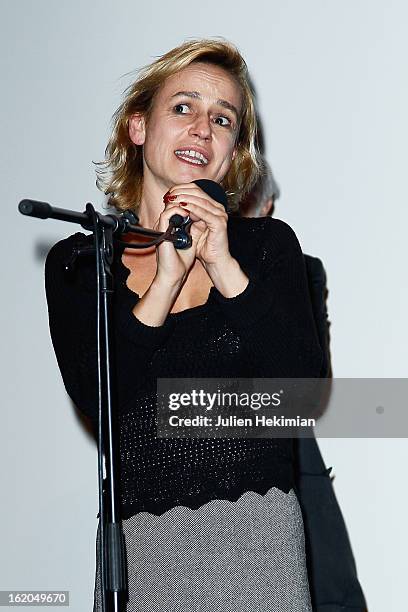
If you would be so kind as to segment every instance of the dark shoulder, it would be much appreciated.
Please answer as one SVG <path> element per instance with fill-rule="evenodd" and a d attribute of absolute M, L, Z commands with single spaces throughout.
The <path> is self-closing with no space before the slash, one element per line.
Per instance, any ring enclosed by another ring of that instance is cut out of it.
<path fill-rule="evenodd" d="M 86 235 L 80 232 L 71 235 L 66 238 L 60 240 L 52 246 L 47 255 L 45 264 L 46 268 L 63 263 L 65 259 L 70 257 L 75 247 L 76 249 L 78 246 L 92 244 L 93 236 L 92 234 Z"/>
<path fill-rule="evenodd" d="M 279 219 L 270 217 L 251 218 L 231 217 L 229 220 L 229 231 L 231 239 L 236 242 L 245 240 L 246 243 L 251 243 L 259 248 L 261 246 L 266 249 L 273 251 L 275 255 L 290 254 L 301 254 L 302 252 L 298 239 L 293 229 L 285 222 Z"/>
<path fill-rule="evenodd" d="M 44 270 L 46 291 L 49 292 L 51 287 L 61 287 L 63 283 L 72 283 L 76 277 L 76 274 L 66 274 L 67 270 L 75 268 L 73 266 L 75 249 L 82 246 L 87 246 L 92 244 L 93 238 L 92 234 L 86 235 L 80 232 L 77 232 L 55 243 L 48 252 L 45 262 L 45 268 Z M 92 274 L 93 263 L 92 258 L 85 258 L 86 262 L 81 265 L 81 282 L 86 285 L 90 282 L 88 277 Z"/>
<path fill-rule="evenodd" d="M 51 248 L 47 256 L 54 255 L 58 253 L 64 253 L 69 252 L 73 248 L 82 245 L 92 244 L 93 236 L 92 234 L 85 234 L 81 232 L 77 232 L 69 236 L 56 242 Z"/>
<path fill-rule="evenodd" d="M 326 273 L 322 262 L 319 258 L 306 254 L 304 256 L 306 266 L 307 274 L 309 278 L 312 282 L 321 284 L 325 285 L 327 281 L 326 277 Z"/>

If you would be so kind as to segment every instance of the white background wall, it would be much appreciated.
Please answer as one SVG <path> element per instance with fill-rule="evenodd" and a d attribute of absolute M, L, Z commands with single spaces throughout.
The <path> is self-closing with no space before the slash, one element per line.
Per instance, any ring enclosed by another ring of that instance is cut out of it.
<path fill-rule="evenodd" d="M 17 212 L 17 202 L 25 196 L 81 211 L 89 199 L 100 208 L 103 198 L 96 189 L 92 160 L 101 160 L 108 135 L 109 120 L 130 77 L 121 78 L 189 37 L 223 36 L 240 46 L 257 88 L 269 159 L 282 190 L 276 213 L 294 227 L 306 252 L 321 257 L 328 273 L 334 374 L 339 377 L 405 377 L 407 336 L 404 313 L 408 312 L 404 239 L 407 231 L 406 174 L 408 131 L 407 30 L 408 8 L 404 0 L 299 0 L 178 2 L 3 0 L 1 4 L 1 201 L 6 230 L 1 241 L 4 288 L 2 300 L 3 405 L 0 447 L 2 503 L 0 589 L 69 589 L 72 611 L 91 610 L 97 504 L 95 450 L 78 423 L 59 376 L 49 337 L 43 282 L 44 253 L 49 245 L 77 228 L 22 217 Z M 408 536 L 405 524 L 407 497 L 404 474 L 408 453 L 407 440 L 326 440 L 320 442 L 327 464 L 333 466 L 336 490 L 347 522 L 362 583 L 372 612 L 397 612 L 405 607 Z"/>

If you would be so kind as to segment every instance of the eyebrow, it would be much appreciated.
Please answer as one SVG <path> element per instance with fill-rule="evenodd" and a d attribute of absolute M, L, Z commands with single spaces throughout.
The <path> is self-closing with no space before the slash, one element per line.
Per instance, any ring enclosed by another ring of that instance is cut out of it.
<path fill-rule="evenodd" d="M 229 110 L 235 114 L 237 121 L 239 118 L 239 114 L 237 108 L 232 104 L 226 100 L 218 99 L 215 103 Z M 179 96 L 183 96 L 202 100 L 203 99 L 200 93 L 196 91 L 179 91 L 170 98 L 172 99 Z"/>

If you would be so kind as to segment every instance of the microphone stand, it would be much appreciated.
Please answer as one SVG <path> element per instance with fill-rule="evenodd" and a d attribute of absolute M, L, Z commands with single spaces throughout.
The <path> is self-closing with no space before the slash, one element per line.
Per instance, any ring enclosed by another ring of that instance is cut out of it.
<path fill-rule="evenodd" d="M 103 215 L 94 210 L 93 204 L 87 203 L 85 213 L 53 207 L 46 203 L 27 199 L 21 201 L 18 208 L 22 214 L 43 219 L 52 218 L 81 225 L 84 229 L 92 231 L 94 238 L 93 246 L 78 247 L 64 267 L 67 271 L 74 265 L 78 257 L 92 254 L 96 254 L 97 288 L 97 358 L 98 380 L 98 410 L 99 414 L 98 435 L 98 462 L 100 541 L 100 558 L 102 597 L 102 612 L 120 612 L 125 609 L 125 599 L 127 583 L 126 558 L 120 511 L 119 484 L 119 446 L 116 417 L 117 413 L 116 397 L 114 391 L 112 341 L 112 300 L 114 289 L 114 281 L 111 267 L 114 255 L 114 233 L 123 234 L 129 232 L 152 237 L 152 241 L 138 245 L 125 243 L 132 248 L 146 248 L 166 240 L 172 241 L 176 248 L 188 248 L 191 244 L 191 238 L 187 231 L 191 223 L 178 214 L 172 216 L 168 230 L 160 232 L 137 226 L 138 218 L 132 213 L 127 212 L 122 215 Z M 107 478 L 102 477 L 105 470 Z"/>

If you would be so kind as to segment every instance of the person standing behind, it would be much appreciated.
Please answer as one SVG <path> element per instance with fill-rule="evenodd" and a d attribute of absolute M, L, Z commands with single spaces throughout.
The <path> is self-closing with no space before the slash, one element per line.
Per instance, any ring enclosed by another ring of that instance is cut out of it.
<path fill-rule="evenodd" d="M 330 475 L 332 468 L 326 468 L 316 438 L 300 438 L 295 440 L 296 488 L 304 520 L 307 567 L 313 609 L 317 612 L 366 612 L 367 608 L 364 595 L 358 579 L 356 566 L 345 523 L 335 494 Z M 319 258 L 304 254 L 305 266 L 313 313 L 320 343 L 323 353 L 323 359 L 320 377 L 332 377 L 329 324 L 327 308 L 327 279 L 324 267 Z M 268 163 L 263 159 L 262 175 L 240 204 L 240 215 L 244 217 L 272 216 L 275 209 L 275 201 L 280 197 L 280 191 Z"/>

